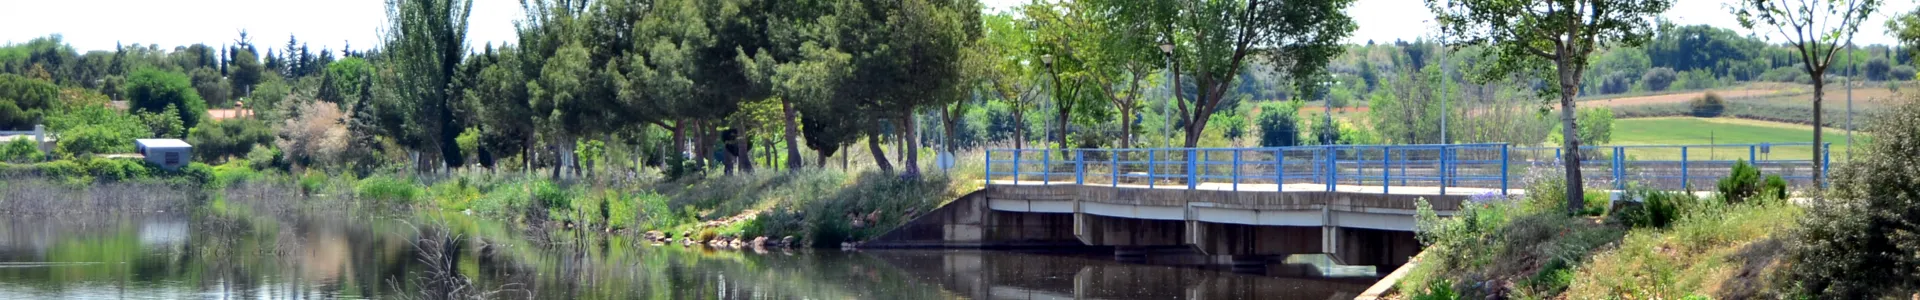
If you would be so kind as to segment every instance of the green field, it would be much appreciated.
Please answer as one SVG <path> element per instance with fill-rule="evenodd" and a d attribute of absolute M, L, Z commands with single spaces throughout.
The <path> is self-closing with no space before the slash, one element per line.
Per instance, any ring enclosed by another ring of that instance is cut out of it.
<path fill-rule="evenodd" d="M 1722 144 L 1786 143 L 1790 142 L 1803 143 L 1812 142 L 1812 128 L 1808 126 L 1784 123 L 1725 118 L 1662 117 L 1655 118 L 1620 119 L 1615 121 L 1611 145 L 1697 145 Z M 1844 160 L 1847 148 L 1845 132 L 1829 129 L 1824 131 L 1826 142 L 1833 143 L 1834 161 Z M 1745 148 L 1718 148 L 1713 151 L 1689 150 L 1689 159 L 1726 156 L 1741 157 L 1748 155 Z M 1811 147 L 1775 147 L 1770 154 L 1777 159 L 1811 157 Z M 1677 158 L 1679 154 L 1674 151 L 1666 151 L 1676 153 L 1636 153 L 1636 157 L 1662 157 Z M 1868 140 L 1865 135 L 1856 133 L 1856 143 L 1863 143 Z"/>

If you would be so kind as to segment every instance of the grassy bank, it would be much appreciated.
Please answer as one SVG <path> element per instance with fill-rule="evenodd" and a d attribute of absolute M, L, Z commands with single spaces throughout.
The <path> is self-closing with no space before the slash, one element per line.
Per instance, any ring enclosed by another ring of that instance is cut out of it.
<path fill-rule="evenodd" d="M 135 210 L 194 209 L 233 215 L 324 213 L 361 214 L 423 214 L 456 213 L 506 221 L 528 228 L 553 228 L 634 236 L 649 231 L 709 239 L 748 240 L 763 236 L 776 241 L 789 236 L 806 245 L 824 246 L 874 237 L 972 189 L 977 183 L 947 176 L 976 176 L 977 170 L 957 169 L 952 173 L 934 172 L 914 179 L 868 171 L 855 173 L 832 169 L 806 169 L 792 172 L 773 171 L 728 175 L 695 175 L 680 179 L 567 178 L 553 181 L 542 172 L 492 172 L 476 169 L 424 175 L 387 171 L 357 177 L 355 173 L 308 170 L 294 175 L 275 169 L 256 169 L 242 159 L 216 166 L 196 164 L 179 171 L 163 171 L 136 160 L 103 158 L 0 165 L 5 176 L 16 179 L 0 186 L 9 195 L 0 212 L 26 214 L 48 214 L 77 209 L 131 209 Z M 152 201 L 128 201 L 128 197 L 144 199 L 141 190 L 164 191 L 153 195 L 175 195 Z M 105 199 L 97 201 L 59 200 L 72 198 Z"/>

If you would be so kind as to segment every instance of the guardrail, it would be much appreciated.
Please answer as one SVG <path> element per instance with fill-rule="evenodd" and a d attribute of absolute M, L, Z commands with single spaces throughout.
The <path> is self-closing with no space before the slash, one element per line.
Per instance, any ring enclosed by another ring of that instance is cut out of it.
<path fill-rule="evenodd" d="M 1779 175 L 1793 186 L 1814 186 L 1813 177 L 1816 171 L 1824 176 L 1830 173 L 1831 153 L 1831 143 L 1823 144 L 1821 159 L 1828 168 L 1816 170 L 1812 154 L 1814 143 L 1761 143 L 1756 144 L 1680 145 L 1641 145 L 1582 147 L 1582 168 L 1589 187 L 1626 189 L 1629 182 L 1646 187 L 1669 190 L 1713 190 L 1719 179 L 1730 174 L 1732 166 L 1738 162 L 1745 161 L 1759 169 L 1763 175 Z M 1564 147 L 1515 147 L 1512 151 L 1513 164 L 1535 167 L 1560 168 L 1559 161 L 1564 158 Z"/>
<path fill-rule="evenodd" d="M 1391 193 L 1396 187 L 1436 189 L 1443 195 L 1450 188 L 1494 189 L 1503 194 L 1513 187 L 1512 178 L 1533 168 L 1559 168 L 1564 149 L 1556 147 L 1511 147 L 1506 144 L 1456 144 L 1452 145 L 1343 145 L 1243 148 L 1052 149 L 987 149 L 985 177 L 993 184 L 1034 185 L 1070 184 L 1197 189 L 1294 191 L 1309 190 L 1337 191 L 1340 187 L 1379 188 L 1379 193 Z M 1827 169 L 1816 170 L 1811 157 L 1812 143 L 1770 143 L 1762 144 L 1594 146 L 1581 148 L 1584 175 L 1589 187 L 1626 189 L 1629 181 L 1650 188 L 1673 190 L 1712 188 L 1716 181 L 1729 174 L 1736 161 L 1748 161 L 1766 174 L 1780 175 L 1795 186 L 1811 185 L 1813 172 L 1828 173 Z"/>
<path fill-rule="evenodd" d="M 1209 189 L 1278 191 L 1312 189 L 1337 190 L 1339 186 L 1379 187 L 1381 193 L 1390 193 L 1394 187 L 1437 188 L 1442 195 L 1450 188 L 1474 188 L 1507 190 L 1509 186 L 1508 146 L 1504 144 L 1458 144 L 1454 145 L 1346 145 L 1246 148 L 1066 149 L 988 149 L 986 155 L 986 177 L 996 184 L 1036 185 L 1070 184 L 1199 189 L 1205 184 Z"/>

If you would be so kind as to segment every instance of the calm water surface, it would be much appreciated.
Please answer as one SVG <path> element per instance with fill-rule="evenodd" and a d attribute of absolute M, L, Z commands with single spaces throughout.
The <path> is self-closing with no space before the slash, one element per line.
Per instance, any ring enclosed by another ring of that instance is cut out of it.
<path fill-rule="evenodd" d="M 1326 280 L 1255 276 L 1189 268 L 1115 263 L 1101 255 L 1024 254 L 992 251 L 894 250 L 847 252 L 835 250 L 725 250 L 649 245 L 637 239 L 597 237 L 573 238 L 566 233 L 531 234 L 497 223 L 456 216 L 437 221 L 362 218 L 306 219 L 289 221 L 251 220 L 185 215 L 159 215 L 136 217 L 32 219 L 11 218 L 0 223 L 0 299 L 426 299 L 461 298 L 534 299 L 1349 299 L 1367 286 L 1366 280 Z"/>

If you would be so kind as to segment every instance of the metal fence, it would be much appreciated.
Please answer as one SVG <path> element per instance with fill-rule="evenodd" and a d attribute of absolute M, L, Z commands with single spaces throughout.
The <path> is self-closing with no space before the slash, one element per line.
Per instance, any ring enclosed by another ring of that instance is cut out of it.
<path fill-rule="evenodd" d="M 1429 194 L 1502 192 L 1515 188 L 1513 178 L 1525 176 L 1531 168 L 1561 168 L 1560 160 L 1566 156 L 1561 147 L 1511 147 L 1505 144 L 1457 144 L 1453 145 L 1342 145 L 1248 148 L 1057 149 L 987 149 L 985 175 L 991 184 L 1030 185 L 1074 184 L 1157 188 L 1288 191 L 1355 191 L 1393 193 L 1397 188 L 1404 192 Z M 1736 161 L 1749 161 L 1765 174 L 1779 175 L 1795 186 L 1811 185 L 1814 168 L 1811 143 L 1786 143 L 1778 144 L 1615 146 L 1582 147 L 1582 171 L 1589 187 L 1626 189 L 1629 182 L 1652 188 L 1672 190 L 1711 188 L 1716 181 L 1730 173 Z"/>
<path fill-rule="evenodd" d="M 1669 190 L 1713 190 L 1720 179 L 1731 173 L 1733 165 L 1744 161 L 1754 166 L 1765 175 L 1779 175 L 1793 186 L 1804 187 L 1814 185 L 1813 176 L 1817 171 L 1825 177 L 1830 169 L 1818 169 L 1814 161 L 1812 143 L 1763 143 L 1759 144 L 1603 146 L 1581 148 L 1582 173 L 1588 187 L 1626 189 L 1630 183 L 1651 188 Z M 1526 147 L 1512 149 L 1512 164 L 1535 168 L 1564 168 L 1560 164 L 1565 158 L 1564 147 Z M 1825 166 L 1831 162 L 1830 143 L 1822 145 L 1821 159 Z"/>
<path fill-rule="evenodd" d="M 1382 193 L 1391 193 L 1395 187 L 1417 187 L 1444 194 L 1450 188 L 1506 189 L 1510 172 L 1506 155 L 1509 148 L 1506 144 L 1461 144 L 1457 145 L 1349 145 L 1248 148 L 1073 149 L 989 149 L 986 154 L 986 176 L 994 184 L 1036 185 L 1071 184 L 1197 189 L 1294 191 L 1314 190 L 1335 191 L 1343 186 L 1377 188 Z"/>

